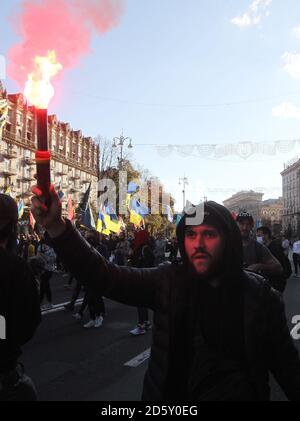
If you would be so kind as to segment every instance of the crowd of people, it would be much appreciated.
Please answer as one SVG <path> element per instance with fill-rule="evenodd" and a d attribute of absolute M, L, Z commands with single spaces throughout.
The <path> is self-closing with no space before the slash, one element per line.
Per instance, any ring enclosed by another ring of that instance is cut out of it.
<path fill-rule="evenodd" d="M 74 276 L 58 259 L 53 249 L 45 243 L 44 235 L 32 234 L 19 234 L 17 241 L 17 254 L 29 263 L 40 283 L 40 299 L 42 311 L 51 310 L 53 306 L 53 295 L 51 287 L 51 278 L 55 272 L 69 280 L 64 285 L 64 289 L 71 290 L 74 281 L 73 291 L 70 302 L 64 306 L 66 310 L 73 312 L 73 317 L 80 322 L 84 319 L 84 313 L 87 308 L 90 315 L 90 320 L 82 326 L 86 328 L 98 327 L 102 325 L 105 315 L 105 305 L 102 297 L 95 298 Z M 119 235 L 115 234 L 104 236 L 95 230 L 88 230 L 80 228 L 81 235 L 106 259 L 113 263 L 121 266 L 144 267 L 154 267 L 167 261 L 172 262 L 176 261 L 179 257 L 176 237 L 171 239 L 165 238 L 160 232 L 153 237 L 144 229 L 129 233 L 121 231 Z M 147 309 L 138 309 L 138 324 L 131 332 L 132 336 L 146 333 L 151 327 Z M 76 302 L 82 290 L 84 291 L 84 297 L 79 310 L 75 311 Z M 46 298 L 47 302 L 43 303 Z"/>
<path fill-rule="evenodd" d="M 143 399 L 148 400 L 265 400 L 269 400 L 268 371 L 272 372 L 290 400 L 300 400 L 300 361 L 288 329 L 284 313 L 283 294 L 292 271 L 291 260 L 297 277 L 300 266 L 300 239 L 273 238 L 270 228 L 263 226 L 255 230 L 253 217 L 244 210 L 235 219 L 227 209 L 213 202 L 205 202 L 204 222 L 199 225 L 187 225 L 184 213 L 176 229 L 176 237 L 169 240 L 159 233 L 153 238 L 145 228 L 129 234 L 123 232 L 118 236 L 104 237 L 96 231 L 87 230 L 79 232 L 70 222 L 62 219 L 58 196 L 52 190 L 50 210 L 42 208 L 40 195 L 37 190 L 33 200 L 32 211 L 45 233 L 40 237 L 36 234 L 17 237 L 17 210 L 8 196 L 0 195 L 0 255 L 7 269 L 0 281 L 0 314 L 7 318 L 7 342 L 0 341 L 0 400 L 33 400 L 37 397 L 33 384 L 19 367 L 18 360 L 21 346 L 31 338 L 40 322 L 40 310 L 52 309 L 51 277 L 55 271 L 69 278 L 64 288 L 70 288 L 75 279 L 75 284 L 71 300 L 65 307 L 78 320 L 82 321 L 85 309 L 89 310 L 90 319 L 84 328 L 101 327 L 105 316 L 104 297 L 137 307 L 137 325 L 130 332 L 134 336 L 146 334 L 154 324 L 151 356 L 144 384 Z M 14 322 L 17 317 L 6 304 L 18 298 L 12 279 L 26 283 L 27 292 L 23 297 L 22 317 L 25 323 L 27 313 L 30 320 L 26 334 L 18 338 Z M 84 298 L 80 308 L 76 308 L 76 301 L 83 288 Z M 18 266 L 26 265 L 26 270 L 14 272 Z M 9 260 L 14 270 L 7 268 Z M 48 303 L 43 307 L 45 296 Z M 148 314 L 152 309 L 154 316 Z"/>

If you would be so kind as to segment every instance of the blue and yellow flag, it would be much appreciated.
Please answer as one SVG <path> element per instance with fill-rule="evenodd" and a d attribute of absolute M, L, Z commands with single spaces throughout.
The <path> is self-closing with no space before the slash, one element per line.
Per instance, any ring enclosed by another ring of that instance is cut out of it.
<path fill-rule="evenodd" d="M 130 213 L 130 223 L 134 224 L 135 226 L 140 227 L 144 222 L 144 221 L 143 217 L 133 210 L 131 208 Z"/>
<path fill-rule="evenodd" d="M 4 187 L 4 194 L 9 195 L 11 198 L 12 196 L 12 192 L 10 184 L 9 187 L 8 185 L 5 189 Z"/>
<path fill-rule="evenodd" d="M 90 201 L 89 203 L 90 198 L 91 182 L 81 201 L 79 205 L 78 216 L 78 220 L 80 224 L 81 225 L 89 229 L 96 229 L 96 225 L 95 222 L 90 205 Z"/>
<path fill-rule="evenodd" d="M 97 231 L 105 235 L 109 235 L 110 233 L 110 231 L 106 224 L 107 220 L 107 215 L 106 215 L 100 211 L 99 210 L 98 216 L 97 227 Z"/>
<path fill-rule="evenodd" d="M 18 219 L 20 220 L 22 217 L 24 213 L 24 203 L 23 199 L 21 199 L 18 204 Z"/>

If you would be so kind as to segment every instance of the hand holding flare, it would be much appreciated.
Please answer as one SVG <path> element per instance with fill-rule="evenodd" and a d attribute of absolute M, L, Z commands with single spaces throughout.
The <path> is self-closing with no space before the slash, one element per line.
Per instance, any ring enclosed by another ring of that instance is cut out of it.
<path fill-rule="evenodd" d="M 36 106 L 37 140 L 36 162 L 37 172 L 37 177 L 38 185 L 42 191 L 46 206 L 50 204 L 50 161 L 51 157 L 50 152 L 48 149 L 48 126 L 47 107 L 51 99 L 54 95 L 54 89 L 51 83 L 50 79 L 56 75 L 58 71 L 62 69 L 62 65 L 57 62 L 55 51 L 49 51 L 47 57 L 36 56 L 34 60 L 34 71 L 28 75 L 28 79 L 25 86 L 24 94 L 31 103 Z"/>
<path fill-rule="evenodd" d="M 31 211 L 33 215 L 36 220 L 42 227 L 46 229 L 51 237 L 56 237 L 63 233 L 65 229 L 65 223 L 62 217 L 61 203 L 57 193 L 54 186 L 50 184 L 49 189 L 49 198 L 48 207 L 45 203 L 45 196 L 43 196 L 43 193 L 39 186 L 35 186 L 31 189 L 35 196 L 32 199 Z"/>

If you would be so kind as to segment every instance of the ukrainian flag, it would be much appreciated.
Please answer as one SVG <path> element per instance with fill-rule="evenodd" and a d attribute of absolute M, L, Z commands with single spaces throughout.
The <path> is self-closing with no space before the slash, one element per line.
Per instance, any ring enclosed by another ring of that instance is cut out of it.
<path fill-rule="evenodd" d="M 20 220 L 22 217 L 24 213 L 24 203 L 23 199 L 21 199 L 18 204 L 18 219 Z"/>
<path fill-rule="evenodd" d="M 97 227 L 97 231 L 105 235 L 109 235 L 110 234 L 110 230 L 107 226 L 106 224 L 108 215 L 104 215 L 102 212 L 99 212 L 98 216 Z"/>
<path fill-rule="evenodd" d="M 131 208 L 130 213 L 130 223 L 134 224 L 135 226 L 140 227 L 144 222 L 144 221 L 143 217 L 133 210 Z"/>
<path fill-rule="evenodd" d="M 4 190 L 4 194 L 9 195 L 11 198 L 12 196 L 11 186 L 9 186 Z"/>

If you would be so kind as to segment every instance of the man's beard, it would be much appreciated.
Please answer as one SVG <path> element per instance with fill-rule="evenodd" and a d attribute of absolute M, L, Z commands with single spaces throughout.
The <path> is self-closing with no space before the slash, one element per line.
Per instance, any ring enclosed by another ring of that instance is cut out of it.
<path fill-rule="evenodd" d="M 225 260 L 221 259 L 219 260 L 214 262 L 210 265 L 205 273 L 200 273 L 197 271 L 195 265 L 190 262 L 189 266 L 189 270 L 193 277 L 198 279 L 202 279 L 209 282 L 210 280 L 221 277 L 224 269 L 224 261 Z"/>

